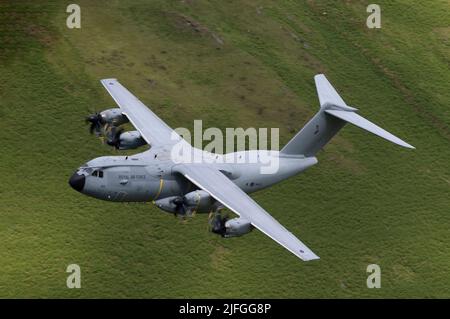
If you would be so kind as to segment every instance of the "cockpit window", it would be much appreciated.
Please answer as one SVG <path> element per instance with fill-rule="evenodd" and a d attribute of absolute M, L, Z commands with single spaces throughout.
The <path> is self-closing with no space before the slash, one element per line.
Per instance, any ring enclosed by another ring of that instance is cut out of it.
<path fill-rule="evenodd" d="M 99 178 L 103 178 L 104 174 L 105 173 L 101 170 L 95 170 L 92 172 L 92 176 L 99 177 Z"/>

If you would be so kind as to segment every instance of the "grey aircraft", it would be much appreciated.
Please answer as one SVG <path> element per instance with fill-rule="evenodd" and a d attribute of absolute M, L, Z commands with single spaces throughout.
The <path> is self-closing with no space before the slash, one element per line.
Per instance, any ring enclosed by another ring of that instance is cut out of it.
<path fill-rule="evenodd" d="M 132 149 L 148 144 L 151 148 L 141 153 L 128 156 L 105 156 L 96 158 L 79 167 L 69 180 L 71 187 L 83 194 L 104 200 L 123 202 L 152 202 L 160 209 L 179 216 L 190 216 L 194 213 L 210 213 L 210 221 L 211 231 L 225 237 L 241 236 L 256 228 L 301 259 L 307 261 L 320 258 L 294 235 L 279 223 L 251 198 L 246 194 L 266 188 L 306 170 L 318 162 L 316 155 L 346 123 L 351 123 L 396 144 L 408 148 L 414 147 L 357 114 L 357 109 L 347 105 L 323 74 L 315 75 L 315 82 L 321 108 L 304 127 L 279 151 L 264 151 L 279 162 L 277 173 L 263 174 L 261 169 L 264 164 L 260 162 L 230 161 L 229 157 L 237 158 L 262 155 L 262 150 L 254 150 L 224 154 L 213 154 L 193 147 L 172 129 L 115 79 L 100 80 L 119 107 L 91 115 L 87 119 L 91 124 L 91 131 L 101 135 L 108 127 L 107 142 L 119 149 Z M 191 153 L 213 160 L 199 162 L 183 157 L 175 159 L 172 150 L 175 145 L 181 145 Z M 222 216 L 221 210 L 227 208 L 238 216 L 232 219 Z M 121 125 L 129 121 L 137 131 L 123 132 Z"/>

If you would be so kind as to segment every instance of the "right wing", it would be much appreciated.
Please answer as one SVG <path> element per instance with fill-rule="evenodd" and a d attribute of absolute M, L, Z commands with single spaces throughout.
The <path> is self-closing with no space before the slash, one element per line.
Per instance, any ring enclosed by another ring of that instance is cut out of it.
<path fill-rule="evenodd" d="M 173 144 L 181 140 L 181 137 L 147 107 L 136 97 L 131 93 L 115 79 L 103 79 L 101 82 L 105 88 L 115 101 L 122 111 L 133 125 L 140 133 L 144 140 L 149 144 L 153 146 L 171 144 Z"/>
<path fill-rule="evenodd" d="M 173 171 L 180 173 L 197 186 L 210 194 L 215 199 L 220 202 L 236 214 L 248 220 L 255 227 L 284 247 L 301 259 L 305 261 L 320 259 L 314 253 L 295 236 L 279 223 L 243 191 L 222 173 L 218 170 L 210 166 L 199 164 L 179 164 L 172 167 Z"/>

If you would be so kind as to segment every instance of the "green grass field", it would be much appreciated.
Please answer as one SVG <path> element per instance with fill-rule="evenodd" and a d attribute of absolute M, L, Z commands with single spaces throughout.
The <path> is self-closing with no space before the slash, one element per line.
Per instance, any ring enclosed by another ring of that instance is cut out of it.
<path fill-rule="evenodd" d="M 450 72 L 450 1 L 377 1 L 382 11 L 382 29 L 367 29 L 366 24 L 368 1 L 236 1 L 166 0 L 102 1 L 79 0 L 82 29 L 67 29 L 66 1 L 0 1 L 0 116 L 1 120 L 0 201 L 0 297 L 198 297 L 345 298 L 450 297 Z M 281 146 L 319 109 L 313 78 L 316 73 L 325 73 L 349 105 L 359 107 L 361 114 L 417 147 L 414 151 L 405 150 L 349 125 L 319 155 L 319 164 L 304 174 L 251 196 L 322 258 L 306 264 L 256 230 L 244 237 L 225 240 L 208 232 L 205 214 L 184 222 L 160 211 L 150 204 L 124 204 L 99 201 L 74 192 L 66 182 L 75 169 L 90 158 L 117 153 L 89 134 L 83 118 L 92 112 L 115 106 L 98 80 L 114 76 L 173 127 L 192 127 L 194 119 L 202 119 L 205 127 L 280 127 Z M 67 289 L 65 268 L 72 263 L 81 265 L 82 289 Z M 372 263 L 381 265 L 382 289 L 366 288 L 366 266 Z"/>

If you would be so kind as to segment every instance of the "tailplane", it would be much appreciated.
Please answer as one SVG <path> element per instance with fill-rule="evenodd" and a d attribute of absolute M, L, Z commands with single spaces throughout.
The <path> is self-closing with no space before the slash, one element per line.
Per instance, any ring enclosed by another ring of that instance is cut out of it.
<path fill-rule="evenodd" d="M 361 116 L 356 113 L 357 109 L 346 104 L 323 74 L 319 74 L 314 77 L 317 91 L 320 103 L 320 110 L 281 150 L 281 154 L 313 156 L 327 144 L 331 139 L 346 123 L 350 123 L 401 146 L 414 149 L 414 147 Z"/>

